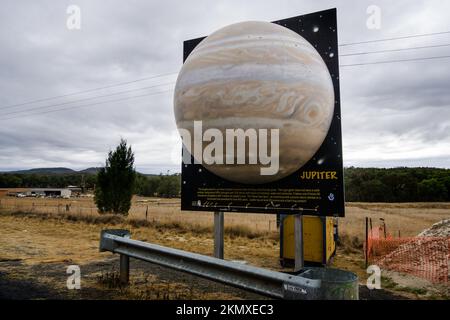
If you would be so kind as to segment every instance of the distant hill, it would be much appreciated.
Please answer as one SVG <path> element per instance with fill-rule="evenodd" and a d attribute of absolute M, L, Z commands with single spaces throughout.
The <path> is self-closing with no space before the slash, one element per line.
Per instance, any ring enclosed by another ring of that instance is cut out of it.
<path fill-rule="evenodd" d="M 13 174 L 27 174 L 48 175 L 57 175 L 80 174 L 97 174 L 100 168 L 96 167 L 92 167 L 77 171 L 69 168 L 61 167 L 56 167 L 54 168 L 36 168 L 24 170 L 10 171 L 6 171 L 0 172 L 0 173 Z"/>
<path fill-rule="evenodd" d="M 97 174 L 99 172 L 100 168 L 98 167 L 91 167 L 86 169 L 78 171 L 77 171 L 78 173 L 91 174 Z"/>
<path fill-rule="evenodd" d="M 52 174 L 73 174 L 77 173 L 77 171 L 67 168 L 61 167 L 57 167 L 55 168 L 36 168 L 25 170 L 11 171 L 3 172 L 1 173 L 20 174 L 41 174 L 45 175 Z"/>
<path fill-rule="evenodd" d="M 69 168 L 61 167 L 57 167 L 53 168 L 36 168 L 24 170 L 8 171 L 0 171 L 0 174 L 25 174 L 48 175 L 74 175 L 78 174 L 95 175 L 100 171 L 100 167 L 91 167 L 81 170 L 74 170 Z M 157 174 L 142 174 L 149 177 L 160 176 Z"/>

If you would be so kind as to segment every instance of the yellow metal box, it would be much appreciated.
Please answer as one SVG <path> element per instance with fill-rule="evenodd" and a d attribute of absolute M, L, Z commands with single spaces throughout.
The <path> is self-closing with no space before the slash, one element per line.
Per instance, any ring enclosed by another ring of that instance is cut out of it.
<path fill-rule="evenodd" d="M 336 247 L 335 238 L 335 225 L 333 217 L 303 216 L 303 241 L 304 261 L 306 265 L 311 264 L 311 265 L 318 264 L 327 265 L 332 257 L 334 256 Z M 292 265 L 295 258 L 294 224 L 294 215 L 281 215 L 280 236 L 280 261 L 282 266 Z"/>

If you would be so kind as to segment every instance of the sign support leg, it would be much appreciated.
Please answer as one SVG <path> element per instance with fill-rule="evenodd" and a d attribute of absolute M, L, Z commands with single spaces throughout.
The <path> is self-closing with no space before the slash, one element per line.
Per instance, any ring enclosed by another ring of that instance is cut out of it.
<path fill-rule="evenodd" d="M 304 266 L 304 262 L 303 241 L 303 222 L 302 215 L 297 213 L 294 217 L 294 230 L 295 252 L 295 261 L 294 272 L 297 272 L 301 270 Z"/>
<path fill-rule="evenodd" d="M 216 212 L 214 212 L 214 257 L 221 259 L 225 258 L 224 257 L 224 213 L 220 211 Z"/>

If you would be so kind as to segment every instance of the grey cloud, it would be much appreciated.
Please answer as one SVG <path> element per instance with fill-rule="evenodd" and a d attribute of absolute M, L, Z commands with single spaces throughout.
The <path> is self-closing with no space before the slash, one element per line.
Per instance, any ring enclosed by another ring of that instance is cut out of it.
<path fill-rule="evenodd" d="M 342 43 L 410 34 L 450 30 L 446 15 L 450 5 L 439 1 L 377 1 L 382 10 L 382 30 L 370 30 L 366 28 L 366 9 L 373 1 L 296 1 L 292 0 L 270 1 L 139 1 L 51 1 L 42 1 L 3 1 L 0 13 L 0 88 L 0 119 L 8 117 L 5 113 L 130 89 L 175 81 L 175 75 L 36 104 L 7 109 L 1 108 L 15 103 L 88 89 L 165 73 L 178 71 L 182 62 L 182 44 L 184 40 L 206 35 L 225 25 L 244 20 L 274 20 L 338 6 L 339 38 Z M 340 75 L 342 95 L 344 146 L 344 159 L 348 165 L 365 165 L 390 166 L 394 164 L 450 166 L 446 150 L 442 150 L 442 144 L 450 144 L 450 139 L 447 134 L 450 128 L 450 75 L 447 71 L 449 60 L 431 61 L 343 68 Z M 172 149 L 180 143 L 172 139 L 176 130 L 173 118 L 172 92 L 156 95 L 38 115 L 31 111 L 10 120 L 0 120 L 0 170 L 45 166 L 66 166 L 79 169 L 103 164 L 106 153 L 123 137 L 136 147 L 136 163 L 139 171 L 152 172 L 179 171 L 179 165 L 170 160 Z M 413 161 L 401 160 L 401 151 L 385 150 L 385 159 L 377 162 L 357 156 L 372 147 L 382 151 L 382 143 L 397 140 L 410 144 L 410 150 L 418 150 Z M 414 57 L 450 54 L 450 47 L 412 52 L 340 58 L 341 64 Z M 353 52 L 444 42 L 446 37 L 438 37 L 340 48 L 340 53 Z M 66 9 L 69 4 L 79 4 L 82 15 L 82 28 L 79 32 L 66 30 Z M 158 92 L 174 87 L 170 85 L 74 104 L 75 106 L 117 98 L 130 97 L 148 92 Z M 436 145 L 432 158 L 420 152 L 421 147 L 427 150 Z"/>

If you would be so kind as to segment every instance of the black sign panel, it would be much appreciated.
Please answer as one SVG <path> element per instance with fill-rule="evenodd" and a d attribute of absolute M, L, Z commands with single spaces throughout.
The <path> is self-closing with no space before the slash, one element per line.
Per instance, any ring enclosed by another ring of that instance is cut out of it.
<path fill-rule="evenodd" d="M 304 15 L 273 22 L 289 29 L 299 34 L 311 44 L 321 56 L 327 67 L 333 83 L 335 101 L 334 112 L 328 132 L 322 144 L 313 157 L 299 169 L 288 176 L 274 182 L 251 185 L 229 181 L 216 175 L 209 171 L 201 164 L 182 164 L 181 210 L 210 211 L 221 211 L 296 214 L 300 213 L 309 215 L 332 216 L 344 217 L 344 199 L 340 101 L 339 86 L 338 45 L 337 34 L 336 8 L 325 11 Z M 188 40 L 184 42 L 184 62 L 192 51 L 204 38 Z"/>

